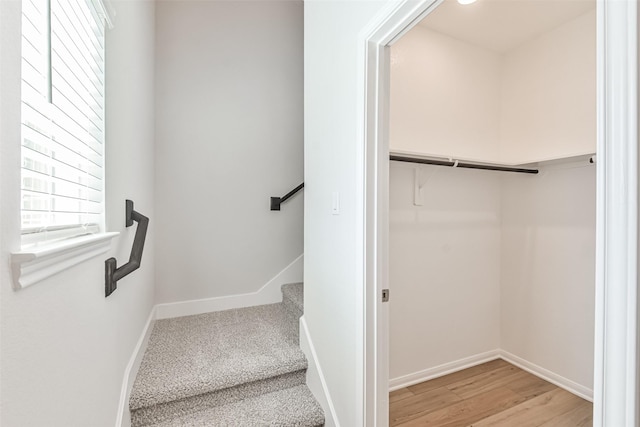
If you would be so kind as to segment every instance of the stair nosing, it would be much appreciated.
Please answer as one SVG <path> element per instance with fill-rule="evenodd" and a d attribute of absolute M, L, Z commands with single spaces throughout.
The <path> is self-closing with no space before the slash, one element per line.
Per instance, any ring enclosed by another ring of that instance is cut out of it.
<path fill-rule="evenodd" d="M 280 369 L 268 370 L 268 374 L 252 376 L 250 381 L 233 381 L 223 382 L 212 387 L 202 387 L 207 383 L 196 383 L 191 387 L 184 387 L 186 388 L 176 387 L 166 391 L 171 394 L 167 396 L 153 395 L 153 399 L 141 398 L 133 394 L 133 389 L 129 399 L 129 406 L 130 410 L 135 410 L 151 406 L 194 397 L 200 395 L 224 390 L 243 385 L 265 380 L 283 375 L 294 373 L 300 371 L 305 371 L 308 367 L 308 362 L 303 353 L 303 357 L 296 360 L 294 365 L 285 367 L 287 369 Z"/>
<path fill-rule="evenodd" d="M 132 427 L 142 427 L 165 421 L 176 416 L 181 416 L 230 404 L 269 393 L 306 384 L 306 369 L 254 382 L 241 384 L 237 386 L 185 398 L 143 407 L 130 411 Z M 257 392 L 262 389 L 267 391 Z"/>
<path fill-rule="evenodd" d="M 308 395 L 314 402 L 312 410 L 309 414 L 311 419 L 308 421 L 315 422 L 319 422 L 319 424 L 307 424 L 311 426 L 322 426 L 326 420 L 324 412 L 306 384 L 302 384 L 296 386 L 251 397 L 244 400 L 197 411 L 188 414 L 177 416 L 170 420 L 164 420 L 160 422 L 152 424 L 147 424 L 148 427 L 159 425 L 184 425 L 185 419 L 191 416 L 207 415 L 213 412 L 218 412 L 226 407 L 233 407 L 237 408 L 244 407 L 253 402 L 257 402 L 261 399 L 269 395 L 286 395 L 287 391 L 299 394 L 303 393 Z M 176 424 L 177 421 L 181 424 Z"/>

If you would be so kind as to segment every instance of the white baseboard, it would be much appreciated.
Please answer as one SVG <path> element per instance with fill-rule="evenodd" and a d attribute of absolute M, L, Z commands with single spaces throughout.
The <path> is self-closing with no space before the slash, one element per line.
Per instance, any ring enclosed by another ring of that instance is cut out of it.
<path fill-rule="evenodd" d="M 303 260 L 304 254 L 302 254 L 286 267 L 272 279 L 255 292 L 243 294 L 212 298 L 177 302 L 173 303 L 159 304 L 156 307 L 157 319 L 162 319 L 193 315 L 238 308 L 282 302 L 281 285 L 288 283 L 302 282 L 303 278 Z"/>
<path fill-rule="evenodd" d="M 500 350 L 500 358 L 532 374 L 568 391 L 573 394 L 591 402 L 593 402 L 593 390 L 546 369 L 536 365 L 528 361 L 503 350 Z"/>
<path fill-rule="evenodd" d="M 121 389 L 121 393 L 116 423 L 116 427 L 130 427 L 130 418 L 128 402 L 132 387 L 146 349 L 148 342 L 156 317 L 156 306 L 154 306 L 151 311 L 130 359 L 125 370 Z"/>
<path fill-rule="evenodd" d="M 300 347 L 305 354 L 308 360 L 307 379 L 307 385 L 310 390 L 323 409 L 325 416 L 324 427 L 340 427 L 334 406 L 320 365 L 317 356 L 314 345 L 311 339 L 304 315 L 300 319 Z"/>
<path fill-rule="evenodd" d="M 472 356 L 413 373 L 395 378 L 389 380 L 389 391 L 393 391 L 402 388 L 440 377 L 452 373 L 500 358 L 500 350 L 494 350 Z"/>
<path fill-rule="evenodd" d="M 389 380 L 389 391 L 392 391 L 450 374 L 465 369 L 500 358 L 520 368 L 565 390 L 586 400 L 593 402 L 593 390 L 586 387 L 544 368 L 503 350 L 498 349 L 441 365 L 414 373 L 395 378 Z"/>

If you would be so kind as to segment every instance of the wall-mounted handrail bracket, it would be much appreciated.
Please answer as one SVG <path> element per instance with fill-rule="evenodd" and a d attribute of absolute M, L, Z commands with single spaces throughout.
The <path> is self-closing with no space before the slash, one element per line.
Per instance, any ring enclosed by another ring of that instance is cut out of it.
<path fill-rule="evenodd" d="M 133 210 L 134 205 L 133 201 L 129 200 L 126 200 L 125 213 L 125 226 L 128 227 L 132 226 L 134 222 L 133 216 L 134 208 Z"/>
<path fill-rule="evenodd" d="M 129 261 L 125 264 L 118 268 L 116 259 L 112 257 L 105 261 L 105 297 L 107 297 L 117 289 L 117 281 L 126 276 L 140 267 L 149 220 L 149 218 L 134 210 L 134 205 L 132 200 L 126 200 L 125 214 L 126 216 L 126 227 L 132 226 L 134 222 L 138 222 L 130 257 Z"/>
<path fill-rule="evenodd" d="M 281 205 L 283 203 L 293 196 L 294 195 L 299 191 L 304 188 L 304 181 L 303 183 L 299 185 L 291 191 L 282 197 L 272 197 L 270 198 L 271 202 L 270 209 L 272 211 L 280 211 Z"/>

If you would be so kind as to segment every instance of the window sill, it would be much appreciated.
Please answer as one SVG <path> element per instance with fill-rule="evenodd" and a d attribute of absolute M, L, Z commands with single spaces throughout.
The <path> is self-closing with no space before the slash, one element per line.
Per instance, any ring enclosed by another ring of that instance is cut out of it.
<path fill-rule="evenodd" d="M 13 285 L 15 290 L 24 288 L 39 282 L 86 260 L 107 252 L 110 248 L 112 239 L 120 234 L 117 232 L 109 232 L 84 236 L 40 247 L 29 248 L 12 254 Z"/>

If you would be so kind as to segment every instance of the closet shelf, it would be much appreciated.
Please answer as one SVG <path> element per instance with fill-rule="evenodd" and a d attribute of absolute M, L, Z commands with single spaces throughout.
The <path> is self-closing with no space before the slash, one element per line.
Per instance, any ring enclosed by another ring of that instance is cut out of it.
<path fill-rule="evenodd" d="M 519 166 L 524 167 L 534 167 L 541 168 L 549 166 L 556 166 L 568 164 L 594 164 L 596 160 L 596 152 L 591 152 L 589 153 L 584 153 L 565 156 L 563 157 L 547 158 L 525 163 L 520 163 Z"/>

